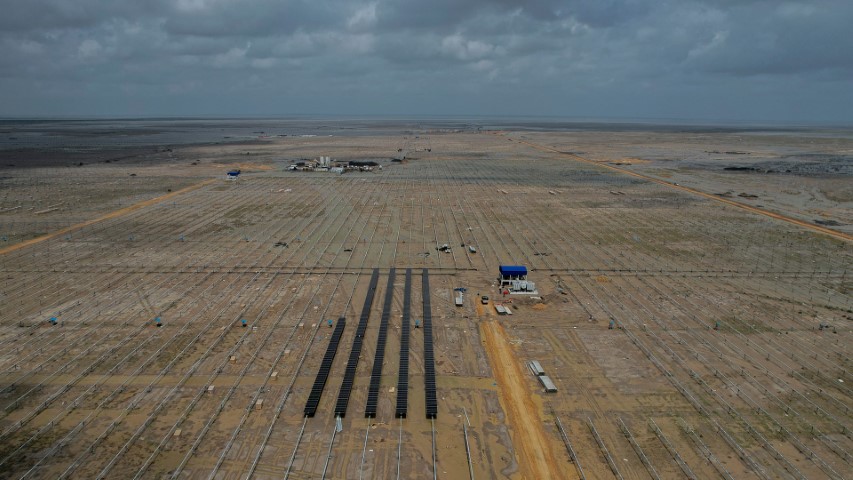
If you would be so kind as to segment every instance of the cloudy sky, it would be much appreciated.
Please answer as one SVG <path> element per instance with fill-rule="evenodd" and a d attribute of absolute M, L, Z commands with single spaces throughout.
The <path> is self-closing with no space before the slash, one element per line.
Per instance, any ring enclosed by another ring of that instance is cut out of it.
<path fill-rule="evenodd" d="M 295 114 L 396 115 L 498 115 L 846 123 L 853 123 L 853 0 L 373 0 L 0 0 L 0 116 L 77 115 L 284 115 Z"/>

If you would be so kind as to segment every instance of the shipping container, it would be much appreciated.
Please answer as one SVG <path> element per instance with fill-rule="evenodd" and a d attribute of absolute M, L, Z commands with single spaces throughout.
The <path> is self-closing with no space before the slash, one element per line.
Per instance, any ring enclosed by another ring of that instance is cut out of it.
<path fill-rule="evenodd" d="M 548 376 L 544 375 L 540 375 L 536 378 L 538 378 L 540 382 L 548 393 L 553 393 L 557 392 L 556 386 L 553 382 Z"/>
<path fill-rule="evenodd" d="M 533 360 L 529 362 L 528 361 L 528 366 L 532 373 L 536 376 L 540 376 L 545 375 L 545 372 L 541 365 L 538 361 L 534 360 Z"/>

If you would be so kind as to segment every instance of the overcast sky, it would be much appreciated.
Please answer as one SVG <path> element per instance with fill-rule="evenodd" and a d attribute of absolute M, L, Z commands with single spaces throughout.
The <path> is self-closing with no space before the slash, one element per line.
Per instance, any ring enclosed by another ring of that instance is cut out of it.
<path fill-rule="evenodd" d="M 291 114 L 398 115 L 506 115 L 844 123 L 853 125 L 853 0 L 529 0 L 302 0 L 0 0 L 0 115 L 287 115 Z"/>

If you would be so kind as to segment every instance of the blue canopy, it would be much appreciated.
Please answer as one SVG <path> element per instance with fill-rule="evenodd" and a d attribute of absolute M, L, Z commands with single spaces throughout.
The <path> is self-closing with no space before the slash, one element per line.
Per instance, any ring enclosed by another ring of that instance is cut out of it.
<path fill-rule="evenodd" d="M 499 267 L 501 276 L 526 276 L 528 272 L 526 266 L 518 266 L 502 265 Z"/>

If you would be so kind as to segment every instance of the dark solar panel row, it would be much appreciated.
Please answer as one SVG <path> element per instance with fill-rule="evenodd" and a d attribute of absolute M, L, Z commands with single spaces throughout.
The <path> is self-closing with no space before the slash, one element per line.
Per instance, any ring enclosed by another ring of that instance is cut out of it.
<path fill-rule="evenodd" d="M 395 269 L 391 268 L 389 274 L 381 318 L 373 367 L 369 386 L 365 412 L 365 417 L 375 418 L 376 414 L 379 391 L 384 360 L 384 355 L 387 338 L 388 323 L 390 318 L 393 295 L 395 276 Z"/>
<path fill-rule="evenodd" d="M 403 311 L 401 334 L 401 341 L 399 363 L 399 372 L 397 390 L 396 412 L 395 418 L 405 418 L 407 415 L 407 405 L 409 384 L 408 380 L 409 372 L 409 349 L 411 302 L 411 276 L 412 272 L 411 268 L 407 268 L 405 276 Z"/>
<path fill-rule="evenodd" d="M 379 277 L 379 269 L 374 269 L 372 274 L 368 291 L 359 321 L 346 368 L 344 377 L 336 404 L 335 409 L 335 416 L 345 417 L 349 399 L 353 385 L 364 336 L 366 330 Z M 391 274 L 393 277 L 393 268 Z"/>
<path fill-rule="evenodd" d="M 425 389 L 425 395 L 426 417 L 433 419 L 437 417 L 437 406 L 434 356 L 432 332 L 430 295 L 428 269 L 424 269 L 422 275 L 423 318 L 424 351 Z"/>
<path fill-rule="evenodd" d="M 304 413 L 306 417 L 314 417 L 331 368 L 346 322 L 343 316 L 338 321 L 330 340 L 319 370 L 305 406 Z"/>

